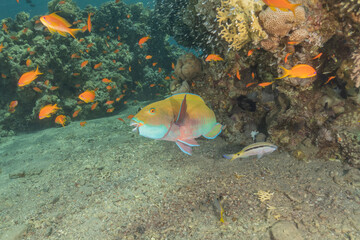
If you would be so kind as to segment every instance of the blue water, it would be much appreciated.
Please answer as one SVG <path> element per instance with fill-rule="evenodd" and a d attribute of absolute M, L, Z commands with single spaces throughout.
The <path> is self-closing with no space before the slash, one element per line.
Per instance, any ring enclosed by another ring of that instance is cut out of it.
<path fill-rule="evenodd" d="M 47 5 L 49 1 L 39 0 L 31 0 L 35 7 L 31 7 L 25 0 L 18 0 L 20 1 L 19 5 L 15 0 L 0 0 L 0 13 L 1 19 L 9 17 L 15 18 L 16 14 L 22 11 L 28 12 L 31 16 L 46 14 L 48 11 Z M 72 0 L 82 9 L 88 5 L 99 6 L 105 2 L 110 2 L 105 0 Z M 135 1 L 137 0 L 126 0 L 122 2 L 129 4 L 131 4 L 139 2 L 143 2 L 144 6 L 151 8 L 154 6 L 155 0 Z M 110 0 L 113 1 L 115 0 Z"/>

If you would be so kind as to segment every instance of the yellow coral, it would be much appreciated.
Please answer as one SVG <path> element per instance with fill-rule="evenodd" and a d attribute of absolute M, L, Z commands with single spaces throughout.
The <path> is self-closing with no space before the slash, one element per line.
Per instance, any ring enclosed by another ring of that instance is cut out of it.
<path fill-rule="evenodd" d="M 255 195 L 258 195 L 258 199 L 262 202 L 263 202 L 271 200 L 272 197 L 274 193 L 272 193 L 268 191 L 259 190 L 256 194 L 255 192 Z"/>
<path fill-rule="evenodd" d="M 256 2 L 251 0 L 221 0 L 221 6 L 217 10 L 217 20 L 219 25 L 221 29 L 220 34 L 223 39 L 228 42 L 230 47 L 236 50 L 241 49 L 244 45 L 250 41 L 253 41 L 255 45 L 260 41 L 267 38 L 267 34 L 263 30 L 260 25 L 258 19 L 254 12 L 261 11 L 262 5 L 261 1 Z"/>

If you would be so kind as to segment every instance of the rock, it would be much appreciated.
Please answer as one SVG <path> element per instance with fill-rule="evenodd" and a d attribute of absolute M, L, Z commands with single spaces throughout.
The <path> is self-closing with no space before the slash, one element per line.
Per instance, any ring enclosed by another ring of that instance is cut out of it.
<path fill-rule="evenodd" d="M 290 240 L 288 239 L 295 240 L 302 240 L 303 238 L 300 233 L 299 231 L 294 224 L 294 223 L 286 221 L 280 221 L 276 223 L 271 227 L 270 232 L 272 239 L 277 240 Z"/>

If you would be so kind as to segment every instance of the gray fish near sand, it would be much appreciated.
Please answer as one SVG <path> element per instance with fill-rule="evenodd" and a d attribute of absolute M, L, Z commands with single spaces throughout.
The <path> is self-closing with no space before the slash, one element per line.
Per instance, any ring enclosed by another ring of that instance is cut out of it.
<path fill-rule="evenodd" d="M 247 146 L 244 148 L 239 152 L 235 154 L 233 154 L 223 155 L 223 157 L 231 160 L 232 161 L 239 158 L 245 158 L 256 155 L 258 159 L 262 157 L 265 154 L 271 153 L 277 149 L 277 146 L 267 142 L 259 142 Z"/>

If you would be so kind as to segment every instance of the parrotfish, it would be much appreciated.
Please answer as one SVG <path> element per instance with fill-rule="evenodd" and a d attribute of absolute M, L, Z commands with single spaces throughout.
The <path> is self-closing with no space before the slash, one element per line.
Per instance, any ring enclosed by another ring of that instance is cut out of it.
<path fill-rule="evenodd" d="M 241 151 L 235 154 L 233 154 L 223 155 L 223 157 L 231 160 L 232 161 L 239 158 L 246 158 L 248 157 L 257 155 L 257 157 L 258 159 L 262 157 L 265 154 L 271 153 L 277 149 L 277 146 L 267 142 L 260 142 L 252 144 L 251 144 L 242 149 Z"/>
<path fill-rule="evenodd" d="M 176 94 L 165 99 L 151 104 L 140 110 L 131 120 L 131 126 L 135 126 L 133 132 L 137 130 L 140 135 L 148 138 L 160 140 L 174 141 L 181 150 L 185 153 L 191 155 L 193 146 L 199 146 L 195 139 L 201 136 L 203 136 L 208 139 L 214 139 L 221 133 L 222 125 L 216 122 L 216 118 L 214 112 L 208 107 L 200 96 L 189 93 L 182 93 L 180 94 Z"/>

